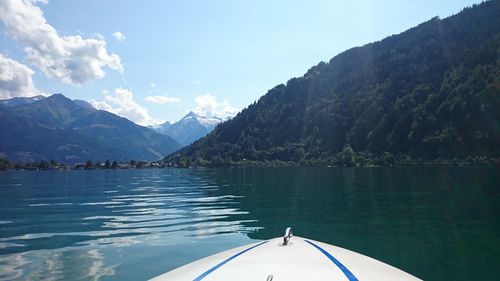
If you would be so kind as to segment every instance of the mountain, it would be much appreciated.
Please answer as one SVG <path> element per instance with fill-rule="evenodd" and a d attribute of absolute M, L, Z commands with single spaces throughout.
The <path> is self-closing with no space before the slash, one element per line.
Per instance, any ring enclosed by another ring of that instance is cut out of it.
<path fill-rule="evenodd" d="M 0 104 L 2 104 L 9 107 L 14 107 L 20 105 L 26 104 L 30 104 L 45 98 L 45 96 L 39 95 L 38 96 L 28 97 L 16 97 L 8 99 L 2 100 L 0 100 Z"/>
<path fill-rule="evenodd" d="M 150 129 L 136 124 L 127 119 L 102 110 L 99 110 L 78 119 L 70 125 L 72 129 L 82 135 L 91 136 L 102 144 L 119 151 L 119 154 L 109 159 L 126 160 L 157 160 L 162 158 L 164 150 L 170 153 L 180 148 L 180 145 L 174 140 L 168 136 L 157 133 Z"/>
<path fill-rule="evenodd" d="M 180 148 L 179 144 L 169 137 L 155 132 L 145 127 L 140 126 L 126 119 L 105 111 L 97 110 L 83 101 L 73 101 L 60 94 L 56 94 L 32 103 L 24 103 L 13 107 L 0 106 L 0 130 L 3 136 L 0 140 L 0 154 L 13 161 L 34 161 L 54 159 L 59 162 L 82 162 L 88 160 L 96 161 L 113 160 L 123 161 L 136 160 L 156 160 L 166 153 L 170 153 Z"/>
<path fill-rule="evenodd" d="M 167 121 L 163 123 L 158 125 L 149 125 L 148 127 L 153 130 L 157 132 L 162 134 L 166 134 L 165 131 L 173 124 L 168 121 Z"/>
<path fill-rule="evenodd" d="M 61 94 L 56 94 L 33 103 L 23 104 L 12 108 L 12 112 L 25 117 L 32 121 L 50 128 L 65 128 L 74 121 L 95 111 L 97 109 L 83 107 Z"/>
<path fill-rule="evenodd" d="M 82 100 L 73 100 L 73 102 L 80 106 L 91 110 L 94 109 L 95 109 L 95 107 L 91 105 L 91 104 L 86 101 Z"/>
<path fill-rule="evenodd" d="M 300 164 L 339 165 L 367 164 L 374 159 L 385 160 L 390 163 L 396 159 L 421 159 L 484 157 L 498 158 L 500 154 L 500 28 L 500 1 L 488 1 L 463 10 L 458 14 L 444 19 L 434 18 L 398 35 L 391 36 L 381 41 L 350 49 L 334 57 L 328 62 L 320 62 L 301 77 L 290 79 L 286 85 L 278 85 L 231 120 L 220 125 L 209 135 L 164 160 L 186 167 L 192 163 L 199 165 L 224 165 L 247 161 L 292 161 Z"/>
<path fill-rule="evenodd" d="M 191 111 L 179 121 L 173 124 L 166 122 L 158 126 L 153 129 L 162 134 L 168 135 L 178 142 L 183 146 L 188 145 L 201 138 L 205 136 L 209 133 L 219 124 L 224 121 L 220 118 L 216 117 L 205 117 L 195 113 Z"/>

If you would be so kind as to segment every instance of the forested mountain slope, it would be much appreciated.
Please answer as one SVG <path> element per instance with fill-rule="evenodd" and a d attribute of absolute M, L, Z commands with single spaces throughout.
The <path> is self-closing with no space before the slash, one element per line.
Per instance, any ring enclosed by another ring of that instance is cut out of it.
<path fill-rule="evenodd" d="M 444 19 L 434 18 L 402 33 L 371 44 L 351 49 L 313 67 L 304 76 L 289 80 L 286 85 L 278 85 L 231 120 L 219 125 L 211 134 L 164 160 L 183 166 L 192 164 L 201 165 L 223 165 L 246 161 L 288 161 L 327 164 L 351 164 L 355 161 L 384 157 L 433 159 L 437 158 L 500 157 L 500 1 L 489 1 L 464 10 L 458 14 Z"/>
<path fill-rule="evenodd" d="M 150 129 L 136 124 L 129 120 L 106 111 L 97 110 L 84 101 L 72 100 L 60 94 L 55 95 L 34 101 L 13 103 L 8 106 L 0 103 L 0 131 L 3 135 L 0 139 L 0 158 L 4 157 L 15 162 L 24 162 L 46 160 L 53 160 L 64 163 L 82 162 L 88 160 L 96 161 L 115 160 L 121 161 L 138 160 L 160 160 L 164 155 L 179 149 L 180 145 L 170 137 L 157 133 Z"/>

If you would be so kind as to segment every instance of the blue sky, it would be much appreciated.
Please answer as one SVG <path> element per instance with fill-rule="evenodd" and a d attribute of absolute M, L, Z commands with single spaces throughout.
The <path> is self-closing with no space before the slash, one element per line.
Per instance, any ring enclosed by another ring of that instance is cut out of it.
<path fill-rule="evenodd" d="M 31 95 L 41 92 L 47 94 L 60 92 L 70 98 L 90 101 L 97 107 L 109 110 L 144 125 L 166 121 L 176 121 L 192 109 L 207 115 L 224 115 L 233 114 L 256 100 L 274 86 L 304 73 L 311 67 L 321 61 L 327 61 L 344 50 L 382 39 L 387 36 L 399 33 L 435 16 L 443 18 L 456 13 L 465 7 L 482 1 L 449 0 L 445 1 L 197 1 L 145 1 L 101 0 L 72 1 L 64 0 L 1 0 L 0 5 L 0 98 Z"/>

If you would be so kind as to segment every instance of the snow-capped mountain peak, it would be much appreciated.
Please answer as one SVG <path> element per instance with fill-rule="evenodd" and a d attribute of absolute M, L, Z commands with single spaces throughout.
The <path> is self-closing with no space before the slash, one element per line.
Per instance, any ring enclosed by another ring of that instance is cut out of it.
<path fill-rule="evenodd" d="M 212 131 L 218 124 L 223 122 L 224 120 L 218 117 L 207 117 L 197 113 L 193 111 L 191 111 L 180 120 L 172 124 L 168 122 L 166 122 L 160 125 L 152 127 L 151 128 L 158 132 L 169 136 L 173 138 L 182 145 L 187 145 L 206 135 Z"/>
<path fill-rule="evenodd" d="M 152 125 L 147 126 L 152 129 L 161 133 L 161 130 L 163 130 L 170 127 L 173 124 L 168 121 L 165 122 L 160 124 Z"/>
<path fill-rule="evenodd" d="M 207 128 L 215 127 L 215 126 L 223 121 L 222 119 L 214 116 L 215 117 L 206 117 L 191 111 L 178 122 L 192 120 L 198 123 Z"/>

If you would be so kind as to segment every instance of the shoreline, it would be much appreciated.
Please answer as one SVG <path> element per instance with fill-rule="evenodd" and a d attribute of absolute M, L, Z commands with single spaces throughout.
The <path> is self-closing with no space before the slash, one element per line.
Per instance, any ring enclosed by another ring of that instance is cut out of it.
<path fill-rule="evenodd" d="M 5 168 L 0 169 L 0 171 L 70 171 L 93 170 L 131 170 L 154 169 L 199 169 L 222 168 L 284 168 L 288 167 L 321 168 L 398 168 L 437 167 L 500 167 L 500 161 L 497 159 L 492 161 L 482 162 L 452 161 L 436 161 L 396 162 L 388 165 L 378 164 L 368 164 L 364 165 L 360 164 L 354 165 L 320 165 L 308 163 L 305 165 L 293 162 L 276 161 L 272 162 L 255 162 L 251 161 L 239 162 L 235 162 L 230 164 L 212 165 L 198 165 L 180 166 L 173 164 L 164 164 L 141 166 L 126 166 L 111 168 L 99 167 L 83 168 L 72 165 L 64 165 L 50 166 L 46 168 L 35 167 Z"/>

